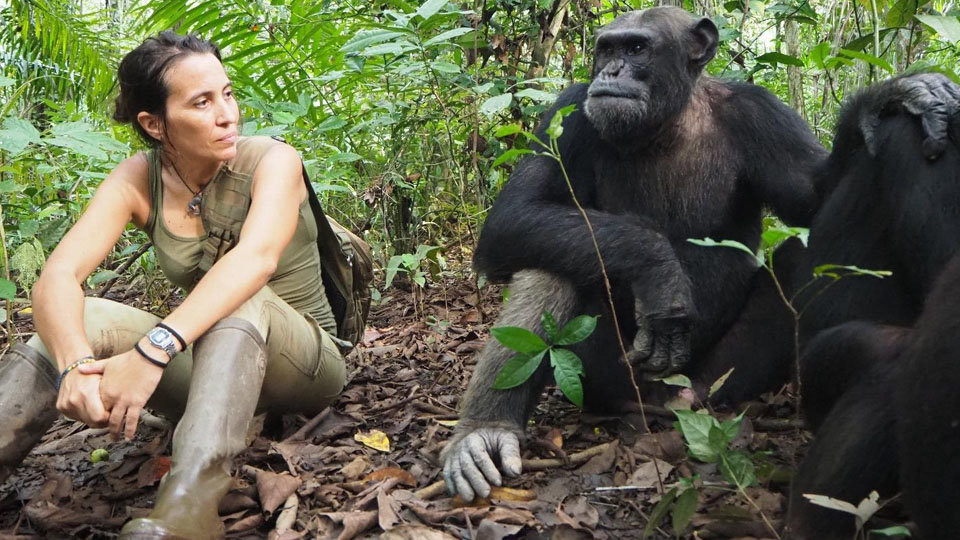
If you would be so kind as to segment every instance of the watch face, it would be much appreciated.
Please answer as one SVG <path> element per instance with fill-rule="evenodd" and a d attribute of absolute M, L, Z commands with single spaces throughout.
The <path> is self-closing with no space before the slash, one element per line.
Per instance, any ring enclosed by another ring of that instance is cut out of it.
<path fill-rule="evenodd" d="M 176 346 L 172 334 L 164 328 L 153 328 L 147 335 L 149 341 L 155 346 L 163 350 L 169 354 L 176 354 Z"/>

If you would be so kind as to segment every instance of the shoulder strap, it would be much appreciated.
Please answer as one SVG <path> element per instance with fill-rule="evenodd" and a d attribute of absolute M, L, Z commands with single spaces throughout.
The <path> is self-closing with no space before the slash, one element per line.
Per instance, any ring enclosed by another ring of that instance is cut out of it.
<path fill-rule="evenodd" d="M 331 264 L 336 268 L 349 268 L 354 263 L 341 247 L 340 242 L 330 223 L 326 218 L 319 200 L 311 184 L 305 165 L 302 165 L 302 175 L 308 194 L 309 203 L 317 225 L 317 243 L 321 262 L 321 275 L 334 316 L 339 325 L 344 319 L 349 302 L 353 294 L 352 276 L 346 272 L 338 272 L 330 271 Z"/>

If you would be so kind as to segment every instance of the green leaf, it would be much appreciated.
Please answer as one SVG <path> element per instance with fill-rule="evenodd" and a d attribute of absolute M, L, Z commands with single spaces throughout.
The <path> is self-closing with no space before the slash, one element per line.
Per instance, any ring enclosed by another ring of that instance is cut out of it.
<path fill-rule="evenodd" d="M 694 488 L 688 488 L 680 493 L 673 508 L 672 517 L 672 525 L 674 534 L 681 535 L 689 525 L 697 509 L 698 497 L 698 491 Z"/>
<path fill-rule="evenodd" d="M 835 279 L 839 279 L 845 277 L 860 275 L 874 277 L 881 279 L 893 275 L 893 271 L 863 269 L 853 265 L 846 265 L 827 264 L 818 266 L 813 269 L 813 273 L 814 277 L 831 277 Z"/>
<path fill-rule="evenodd" d="M 442 73 L 455 74 L 462 72 L 460 66 L 453 64 L 449 62 L 439 61 L 435 61 L 431 63 L 434 70 Z"/>
<path fill-rule="evenodd" d="M 533 153 L 533 151 L 528 149 L 523 149 L 513 148 L 508 150 L 502 154 L 495 160 L 491 166 L 492 169 L 504 163 L 512 161 L 518 157 L 527 154 Z"/>
<path fill-rule="evenodd" d="M 848 49 L 840 49 L 840 53 L 851 58 L 860 60 L 868 64 L 873 65 L 886 71 L 891 75 L 895 73 L 895 71 L 891 64 L 885 60 L 869 54 Z"/>
<path fill-rule="evenodd" d="M 434 45 L 448 42 L 454 38 L 462 36 L 472 32 L 474 29 L 470 27 L 461 27 L 449 30 L 442 33 L 429 39 L 423 43 L 424 48 L 429 47 Z"/>
<path fill-rule="evenodd" d="M 499 342 L 506 347 L 517 352 L 528 354 L 536 354 L 548 348 L 548 345 L 536 334 L 524 328 L 506 326 L 508 327 L 501 327 L 491 328 L 491 333 L 495 338 Z"/>
<path fill-rule="evenodd" d="M 0 193 L 7 193 L 20 192 L 25 188 L 12 179 L 7 179 L 9 180 L 0 181 Z"/>
<path fill-rule="evenodd" d="M 562 391 L 570 401 L 579 407 L 583 409 L 583 389 L 580 376 L 584 373 L 582 363 L 579 357 L 574 353 L 566 349 L 558 348 L 551 348 L 550 353 L 551 363 L 553 364 L 555 380 Z"/>
<path fill-rule="evenodd" d="M 731 482 L 742 488 L 746 488 L 757 484 L 757 479 L 754 464 L 747 455 L 741 452 L 729 452 L 724 455 L 719 467 L 721 472 L 726 479 Z"/>
<path fill-rule="evenodd" d="M 386 269 L 385 280 L 385 284 L 384 288 L 388 288 L 391 284 L 397 273 L 401 270 L 401 266 L 403 262 L 403 257 L 399 255 L 395 255 L 390 258 Z"/>
<path fill-rule="evenodd" d="M 2 76 L 0 76 L 0 87 L 4 87 L 14 85 L 16 82 L 16 80 L 8 77 Z"/>
<path fill-rule="evenodd" d="M 513 95 L 509 93 L 491 97 L 485 100 L 480 107 L 480 111 L 486 115 L 491 116 L 507 108 L 512 103 Z"/>
<path fill-rule="evenodd" d="M 739 432 L 745 413 L 744 411 L 736 417 L 722 422 L 720 422 L 720 430 L 724 433 L 726 440 L 724 446 L 735 438 Z"/>
<path fill-rule="evenodd" d="M 761 238 L 761 243 L 762 249 L 774 248 L 778 246 L 787 239 L 797 237 L 806 248 L 809 236 L 809 229 L 801 227 L 770 227 L 763 231 Z"/>
<path fill-rule="evenodd" d="M 556 94 L 533 88 L 526 88 L 515 93 L 515 96 L 520 97 L 526 97 L 539 102 L 553 102 L 557 98 Z"/>
<path fill-rule="evenodd" d="M 374 45 L 363 50 L 360 55 L 365 57 L 385 55 L 400 55 L 406 52 L 417 49 L 415 46 L 404 39 L 400 41 Z"/>
<path fill-rule="evenodd" d="M 910 537 L 912 536 L 909 529 L 907 527 L 900 525 L 896 525 L 898 526 L 893 526 L 882 529 L 873 529 L 869 531 L 870 533 L 888 537 L 901 536 Z"/>
<path fill-rule="evenodd" d="M 676 374 L 658 380 L 668 385 L 677 386 L 685 388 L 692 388 L 692 383 L 690 379 L 686 375 L 680 374 Z"/>
<path fill-rule="evenodd" d="M 19 154 L 31 144 L 37 144 L 41 143 L 40 134 L 32 124 L 27 120 L 15 117 L 10 117 L 3 124 L 3 128 L 0 132 L 0 150 L 3 150 L 13 155 Z"/>
<path fill-rule="evenodd" d="M 13 300 L 16 295 L 16 286 L 13 281 L 8 280 L 0 277 L 0 299 L 9 300 Z"/>
<path fill-rule="evenodd" d="M 731 240 L 725 240 L 717 241 L 709 237 L 701 239 L 688 238 L 687 241 L 696 245 L 706 247 L 725 247 L 737 249 L 749 254 L 757 261 L 757 265 L 759 266 L 763 265 L 764 261 L 761 254 L 756 254 L 745 245 L 737 241 Z"/>
<path fill-rule="evenodd" d="M 805 65 L 801 59 L 793 56 L 778 52 L 770 52 L 756 57 L 756 61 L 759 63 L 773 64 L 771 65 L 781 64 L 792 65 L 800 67 L 804 67 Z"/>
<path fill-rule="evenodd" d="M 822 70 L 825 70 L 825 60 L 830 56 L 831 44 L 830 42 L 823 42 L 809 50 L 808 59 L 813 62 L 815 66 Z"/>
<path fill-rule="evenodd" d="M 430 19 L 432 17 L 437 13 L 446 5 L 448 0 L 427 0 L 418 8 L 414 14 L 414 16 L 419 16 L 426 20 Z"/>
<path fill-rule="evenodd" d="M 941 38 L 954 44 L 960 41 L 960 20 L 956 17 L 952 16 L 934 15 L 914 15 L 915 18 L 925 25 L 933 29 Z"/>
<path fill-rule="evenodd" d="M 112 270 L 105 270 L 98 272 L 90 278 L 91 285 L 96 286 L 101 284 L 112 279 L 119 277 L 118 273 Z"/>
<path fill-rule="evenodd" d="M 515 134 L 522 131 L 522 127 L 518 124 L 509 124 L 500 127 L 495 133 L 495 137 L 503 137 Z"/>
<path fill-rule="evenodd" d="M 542 361 L 546 353 L 546 349 L 536 354 L 532 355 L 521 353 L 516 355 L 509 360 L 499 372 L 493 385 L 493 388 L 503 390 L 518 386 L 528 380 L 537 369 Z"/>
<path fill-rule="evenodd" d="M 391 40 L 404 34 L 401 32 L 379 29 L 377 30 L 362 31 L 358 32 L 341 47 L 339 52 L 348 53 L 363 50 L 372 45 Z"/>
<path fill-rule="evenodd" d="M 677 497 L 678 489 L 675 487 L 662 496 L 661 500 L 657 503 L 651 512 L 649 518 L 642 534 L 642 538 L 646 539 L 658 527 L 660 522 L 664 519 Z"/>
<path fill-rule="evenodd" d="M 719 424 L 717 420 L 708 414 L 701 414 L 686 410 L 672 410 L 678 418 L 679 429 L 686 441 L 690 454 L 698 460 L 708 463 L 715 463 L 719 458 L 719 451 L 711 445 L 710 434 L 712 429 L 719 430 Z"/>
<path fill-rule="evenodd" d="M 581 315 L 568 322 L 559 333 L 555 342 L 556 345 L 570 345 L 581 342 L 588 338 L 595 330 L 597 323 L 598 316 Z"/>
<path fill-rule="evenodd" d="M 548 339 L 552 343 L 556 343 L 559 333 L 559 326 L 556 320 L 550 312 L 545 310 L 541 317 L 541 322 Z"/>

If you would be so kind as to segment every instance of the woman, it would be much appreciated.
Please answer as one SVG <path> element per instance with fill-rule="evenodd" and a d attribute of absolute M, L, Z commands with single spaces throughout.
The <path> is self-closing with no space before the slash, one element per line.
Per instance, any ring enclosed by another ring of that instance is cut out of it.
<path fill-rule="evenodd" d="M 92 426 L 108 426 L 111 434 L 132 438 L 144 406 L 179 418 L 173 440 L 173 462 L 149 517 L 128 522 L 120 536 L 132 538 L 208 538 L 223 535 L 216 505 L 231 485 L 230 462 L 244 447 L 250 419 L 260 410 L 316 412 L 329 405 L 344 385 L 345 365 L 335 342 L 336 324 L 320 278 L 316 223 L 310 209 L 297 151 L 270 138 L 238 136 L 239 111 L 216 45 L 193 36 L 165 32 L 146 41 L 123 58 L 118 71 L 120 87 L 114 119 L 131 124 L 153 149 L 122 161 L 102 183 L 85 212 L 52 253 L 32 293 L 37 335 L 25 345 L 13 345 L 0 364 L 0 481 L 4 480 L 47 430 L 59 412 Z M 130 221 L 149 234 L 165 277 L 188 291 L 184 302 L 163 319 L 113 301 L 83 297 L 81 284 L 110 251 Z M 239 240 L 204 227 L 239 216 Z"/>

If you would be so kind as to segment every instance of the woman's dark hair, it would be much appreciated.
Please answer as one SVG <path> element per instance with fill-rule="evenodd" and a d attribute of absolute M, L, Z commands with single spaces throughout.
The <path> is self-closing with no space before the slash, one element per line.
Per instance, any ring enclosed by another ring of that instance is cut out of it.
<path fill-rule="evenodd" d="M 157 147 L 161 142 L 147 133 L 137 121 L 137 116 L 141 111 L 157 115 L 164 121 L 166 110 L 166 100 L 169 94 L 169 89 L 164 80 L 166 72 L 179 59 L 187 55 L 210 53 L 222 61 L 219 49 L 216 45 L 193 34 L 180 35 L 172 31 L 164 31 L 158 35 L 147 39 L 139 46 L 124 56 L 118 68 L 119 94 L 115 102 L 114 120 L 123 123 L 130 123 L 147 143 Z"/>

